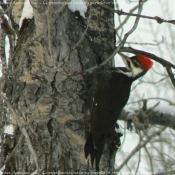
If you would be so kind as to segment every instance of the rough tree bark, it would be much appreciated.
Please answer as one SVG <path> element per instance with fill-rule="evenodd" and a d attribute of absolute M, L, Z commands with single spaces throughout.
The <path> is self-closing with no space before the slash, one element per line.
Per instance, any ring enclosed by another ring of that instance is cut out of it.
<path fill-rule="evenodd" d="M 82 18 L 78 13 L 72 13 L 67 6 L 68 1 L 63 0 L 58 2 L 55 0 L 50 1 L 30 0 L 32 6 L 34 11 L 34 19 L 30 20 L 24 20 L 22 28 L 18 32 L 18 37 L 17 45 L 14 47 L 14 39 L 13 35 L 7 34 L 12 42 L 11 55 L 9 62 L 7 75 L 4 76 L 4 85 L 2 90 L 7 96 L 6 102 L 13 105 L 8 109 L 12 115 L 8 115 L 8 118 L 4 117 L 6 123 L 13 123 L 15 127 L 15 132 L 13 136 L 6 136 L 4 147 L 4 156 L 6 163 L 4 172 L 35 172 L 39 174 L 42 172 L 65 172 L 88 171 L 88 162 L 84 157 L 83 149 L 85 141 L 85 126 L 88 122 L 82 111 L 84 101 L 79 96 L 82 90 L 82 86 L 83 82 L 82 75 L 72 76 L 71 75 L 89 68 L 100 63 L 107 58 L 112 52 L 114 48 L 114 34 L 113 30 L 114 26 L 113 18 L 113 14 L 103 9 L 96 4 L 92 5 L 92 1 L 87 1 L 88 7 L 88 11 L 86 14 L 86 19 Z M 19 14 L 8 12 L 12 25 L 19 22 Z M 21 12 L 21 6 L 16 5 L 12 7 L 13 12 Z M 102 161 L 101 170 L 106 170 L 105 161 Z M 113 1 L 109 0 L 107 4 L 113 7 Z M 101 2 L 97 0 L 93 2 Z"/>

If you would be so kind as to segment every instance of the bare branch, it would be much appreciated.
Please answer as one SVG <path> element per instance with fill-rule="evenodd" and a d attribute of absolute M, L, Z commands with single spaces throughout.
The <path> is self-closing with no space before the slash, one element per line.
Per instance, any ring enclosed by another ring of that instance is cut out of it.
<path fill-rule="evenodd" d="M 168 61 L 163 59 L 163 58 L 157 56 L 151 53 L 144 51 L 135 49 L 131 47 L 122 47 L 124 48 L 120 48 L 120 52 L 127 52 L 132 53 L 138 55 L 138 54 L 147 56 L 157 62 L 161 64 L 165 67 L 170 67 L 174 69 L 175 69 L 175 65 Z"/>
<path fill-rule="evenodd" d="M 158 101 L 156 100 L 164 101 L 168 103 L 170 104 L 168 105 L 175 106 L 175 103 L 174 103 L 171 101 L 167 99 L 159 97 L 151 97 L 149 98 L 144 99 L 147 100 L 154 100 Z M 143 99 L 135 101 L 133 101 L 126 104 L 128 105 L 129 104 L 138 103 L 143 101 Z"/>
<path fill-rule="evenodd" d="M 161 174 L 166 175 L 174 174 L 175 173 L 175 169 L 173 170 L 171 170 L 164 172 L 153 173 L 152 175 L 163 175 Z"/>
<path fill-rule="evenodd" d="M 135 121 L 142 127 L 139 129 L 144 130 L 145 128 L 145 126 L 150 125 L 156 126 L 156 125 L 169 127 L 170 128 L 174 130 L 175 130 L 175 120 L 174 115 L 166 113 L 160 112 L 152 108 L 155 108 L 155 104 L 153 107 L 146 109 L 148 110 L 143 111 L 143 109 L 136 110 L 131 113 L 128 112 L 123 110 L 120 115 L 119 120 L 121 120 L 126 121 L 128 126 L 127 128 L 132 131 L 133 129 L 134 128 L 132 126 Z"/>

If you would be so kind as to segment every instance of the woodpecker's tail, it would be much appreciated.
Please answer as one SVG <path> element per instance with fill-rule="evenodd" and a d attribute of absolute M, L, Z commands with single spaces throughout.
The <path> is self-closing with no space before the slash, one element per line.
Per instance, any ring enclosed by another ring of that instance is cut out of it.
<path fill-rule="evenodd" d="M 103 137 L 103 140 L 102 138 L 101 143 L 98 149 L 98 150 L 94 148 L 93 140 L 92 138 L 92 134 L 90 134 L 86 142 L 84 148 L 85 156 L 86 160 L 88 156 L 90 153 L 91 160 L 91 164 L 93 168 L 94 160 L 95 160 L 96 171 L 99 172 L 99 166 L 101 155 L 102 157 L 103 150 L 105 139 L 105 137 Z"/>
<path fill-rule="evenodd" d="M 92 134 L 90 134 L 87 139 L 84 147 L 85 156 L 86 160 L 88 156 L 90 153 L 91 159 L 91 164 L 93 168 L 93 164 L 97 153 L 97 151 L 94 147 L 93 143 Z"/>

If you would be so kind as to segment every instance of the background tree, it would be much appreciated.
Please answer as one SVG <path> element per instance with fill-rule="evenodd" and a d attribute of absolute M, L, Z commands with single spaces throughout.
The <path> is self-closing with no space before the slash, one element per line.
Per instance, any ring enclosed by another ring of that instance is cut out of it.
<path fill-rule="evenodd" d="M 79 96 L 83 87 L 82 74 L 78 73 L 94 66 L 97 66 L 111 54 L 114 48 L 114 34 L 113 27 L 114 25 L 113 14 L 103 9 L 91 1 L 87 1 L 87 10 L 86 14 L 78 11 L 73 12 L 69 10 L 68 5 L 69 1 L 39 1 L 41 0 L 20 1 L 14 0 L 6 3 L 1 0 L 1 15 L 2 41 L 9 40 L 9 58 L 5 59 L 5 44 L 2 42 L 1 58 L 3 75 L 1 79 L 1 94 L 2 110 L 1 120 L 3 125 L 13 124 L 14 128 L 14 132 L 13 137 L 5 134 L 5 139 L 0 141 L 3 143 L 1 148 L 4 153 L 4 161 L 5 167 L 4 172 L 29 172 L 39 174 L 43 172 L 65 172 L 88 171 L 87 160 L 85 160 L 83 148 L 85 141 L 85 125 L 89 123 L 82 112 L 83 101 Z M 28 19 L 20 16 L 26 12 L 26 3 L 30 3 L 33 10 L 33 18 Z M 109 6 L 113 8 L 113 1 L 109 1 Z M 1 130 L 2 134 L 1 140 L 4 138 L 3 130 Z M 107 167 L 104 163 L 103 170 Z"/>

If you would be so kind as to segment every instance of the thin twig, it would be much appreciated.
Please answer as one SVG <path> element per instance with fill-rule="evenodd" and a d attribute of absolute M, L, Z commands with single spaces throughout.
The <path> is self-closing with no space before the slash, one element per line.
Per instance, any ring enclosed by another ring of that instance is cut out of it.
<path fill-rule="evenodd" d="M 146 146 L 144 148 L 148 156 L 150 163 L 151 169 L 152 174 L 154 171 L 153 161 L 151 156 Z"/>
<path fill-rule="evenodd" d="M 141 80 L 140 82 L 142 83 L 153 84 L 162 83 L 165 79 L 166 81 L 168 76 L 165 77 L 160 79 L 161 80 L 153 81 L 145 81 Z"/>
<path fill-rule="evenodd" d="M 50 57 L 50 58 L 53 62 L 52 52 L 51 45 L 52 41 L 51 32 L 51 27 L 53 24 L 52 25 L 51 20 L 52 18 L 50 16 L 50 8 L 51 6 L 49 2 L 48 9 L 46 14 L 47 24 L 47 33 L 48 37 L 47 35 L 48 45 L 48 50 Z"/>
<path fill-rule="evenodd" d="M 16 151 L 24 136 L 22 134 L 19 138 L 18 142 L 15 147 L 10 154 L 10 156 L 9 154 L 7 158 L 4 162 L 4 165 L 3 166 L 7 163 Z M 1 170 L 2 168 L 3 167 L 0 168 Z"/>
<path fill-rule="evenodd" d="M 163 44 L 163 38 L 162 41 L 154 43 L 145 43 L 131 42 L 126 42 L 126 44 L 127 44 L 130 45 L 128 44 L 141 45 L 146 45 L 157 46 L 161 44 L 162 42 Z"/>
<path fill-rule="evenodd" d="M 175 80 L 174 76 L 172 72 L 172 70 L 170 66 L 167 66 L 166 69 L 171 81 L 175 88 Z"/>
<path fill-rule="evenodd" d="M 137 175 L 139 167 L 141 160 L 141 150 L 140 148 L 139 153 L 138 158 L 139 156 L 137 166 L 135 171 L 135 175 Z M 141 131 L 139 134 L 139 142 L 141 142 Z"/>
<path fill-rule="evenodd" d="M 148 16 L 144 15 L 137 14 L 124 12 L 121 8 L 121 10 L 116 10 L 104 4 L 97 4 L 100 6 L 106 9 L 107 9 L 113 13 L 117 13 L 120 17 L 120 15 L 124 15 L 138 17 L 148 19 L 154 20 L 158 21 L 156 22 L 160 24 L 163 23 L 170 23 L 175 25 L 175 20 L 165 20 L 157 16 L 153 17 Z"/>
<path fill-rule="evenodd" d="M 166 127 L 161 127 L 163 128 L 159 130 L 152 134 L 153 135 L 148 136 L 146 140 L 142 142 L 139 142 L 136 146 L 126 158 L 116 170 L 116 171 L 120 171 L 122 167 L 126 164 L 127 164 L 127 163 L 135 153 L 139 151 L 141 148 L 146 146 L 147 144 L 148 143 L 155 137 L 158 135 L 159 135 L 168 127 L 164 126 Z"/>
<path fill-rule="evenodd" d="M 77 48 L 78 48 L 86 35 L 88 30 L 89 25 L 89 21 L 87 25 L 87 26 L 82 35 L 78 42 L 75 44 L 71 52 L 72 52 Z"/>
<path fill-rule="evenodd" d="M 126 16 L 126 17 L 120 24 L 116 29 L 115 27 L 116 34 L 117 32 L 120 28 L 124 26 L 124 23 L 125 25 L 128 20 L 130 16 Z M 131 13 L 137 9 L 139 5 L 137 5 L 132 9 L 130 10 L 130 14 Z"/>
<path fill-rule="evenodd" d="M 63 11 L 66 7 L 70 1 L 71 0 L 68 0 L 64 3 L 63 4 L 58 10 L 58 11 L 53 12 L 54 15 L 56 12 L 56 16 L 57 15 L 62 12 L 63 12 Z"/>

